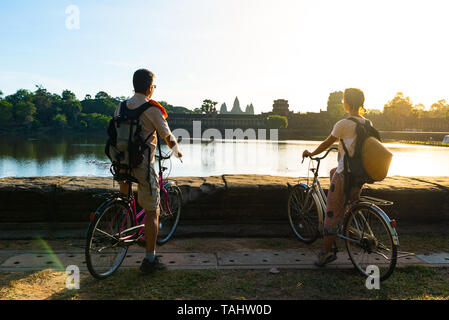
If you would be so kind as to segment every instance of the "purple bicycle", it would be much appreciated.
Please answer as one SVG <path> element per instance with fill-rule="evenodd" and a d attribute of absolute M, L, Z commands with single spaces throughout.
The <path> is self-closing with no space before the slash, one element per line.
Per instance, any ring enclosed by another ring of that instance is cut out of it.
<path fill-rule="evenodd" d="M 91 275 L 98 279 L 104 279 L 116 272 L 126 257 L 129 246 L 145 240 L 145 211 L 143 210 L 137 213 L 136 202 L 131 188 L 133 180 L 128 178 L 126 182 L 129 186 L 129 194 L 112 193 L 95 195 L 95 197 L 106 199 L 91 217 L 91 222 L 87 231 L 87 240 L 85 250 L 86 264 Z M 173 183 L 164 178 L 164 172 L 169 169 L 162 166 L 162 161 L 170 159 L 171 155 L 164 156 L 160 153 L 157 157 L 159 164 L 160 208 L 159 229 L 157 241 L 158 245 L 162 245 L 168 242 L 173 235 L 178 225 L 182 206 L 182 191 Z"/>

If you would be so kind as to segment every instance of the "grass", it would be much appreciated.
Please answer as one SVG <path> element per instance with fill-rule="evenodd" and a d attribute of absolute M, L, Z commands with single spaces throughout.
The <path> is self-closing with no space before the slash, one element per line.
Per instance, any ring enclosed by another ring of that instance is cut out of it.
<path fill-rule="evenodd" d="M 92 278 L 86 270 L 81 272 L 80 290 L 67 290 L 65 286 L 66 274 L 62 272 L 51 270 L 36 272 L 0 272 L 0 299 L 5 300 L 53 299 L 62 300 L 144 299 L 185 300 L 211 300 L 215 299 L 236 300 L 246 299 L 250 300 L 305 299 L 442 299 L 449 300 L 449 268 L 441 268 L 437 269 L 419 266 L 409 266 L 396 269 L 391 278 L 381 284 L 381 289 L 372 291 L 366 289 L 365 280 L 352 270 L 325 269 L 321 270 L 280 270 L 280 274 L 272 274 L 265 270 L 203 270 L 199 271 L 177 270 L 157 272 L 150 276 L 144 276 L 136 269 L 122 269 L 109 279 L 100 282 Z M 258 250 L 282 250 L 300 248 L 320 248 L 322 241 L 318 241 L 312 246 L 307 246 L 292 238 L 266 238 L 260 239 L 243 238 L 239 239 L 174 239 L 164 249 L 168 250 L 206 252 Z M 400 251 L 420 253 L 441 252 L 449 252 L 449 233 L 403 233 L 399 232 Z M 0 248 L 6 250 L 43 249 L 41 241 L 0 241 Z M 46 241 L 47 245 L 53 249 L 73 249 L 72 245 L 80 240 L 65 240 L 63 241 Z M 344 251 L 344 242 L 339 242 L 340 251 Z"/>
<path fill-rule="evenodd" d="M 122 270 L 107 280 L 99 281 L 82 272 L 80 290 L 66 290 L 65 285 L 65 273 L 48 270 L 32 273 L 16 274 L 18 273 L 2 274 L 3 281 L 0 290 L 0 299 L 6 300 L 17 299 L 96 300 L 112 299 L 151 300 L 214 300 L 218 299 L 231 300 L 242 300 L 343 299 L 449 299 L 449 269 L 435 269 L 417 266 L 409 266 L 397 269 L 389 280 L 382 282 L 380 290 L 368 290 L 365 286 L 365 279 L 357 275 L 351 270 L 336 270 L 332 269 L 316 270 L 283 270 L 278 274 L 273 275 L 267 271 L 235 270 L 214 270 L 192 271 L 183 270 L 161 271 L 149 276 L 143 275 L 136 269 Z"/>
<path fill-rule="evenodd" d="M 437 233 L 405 233 L 403 234 L 399 233 L 399 241 L 400 243 L 399 250 L 413 252 L 418 253 L 445 252 L 449 252 L 449 234 Z"/>

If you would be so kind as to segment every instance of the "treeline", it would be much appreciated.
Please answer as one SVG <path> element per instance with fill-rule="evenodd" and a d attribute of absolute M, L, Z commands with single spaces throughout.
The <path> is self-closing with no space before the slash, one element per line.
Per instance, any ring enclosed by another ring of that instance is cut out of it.
<path fill-rule="evenodd" d="M 71 129 L 79 131 L 106 129 L 119 103 L 127 99 L 126 97 L 113 97 L 103 91 L 98 92 L 94 97 L 88 95 L 81 101 L 77 99 L 75 94 L 69 90 L 64 90 L 61 95 L 51 93 L 41 86 L 36 86 L 36 91 L 32 92 L 28 90 L 22 89 L 13 94 L 3 97 L 3 92 L 0 90 L 0 125 L 2 129 L 12 129 L 16 131 L 38 129 Z M 183 107 L 175 107 L 162 100 L 161 104 L 166 108 L 168 113 L 192 113 L 192 111 Z"/>
<path fill-rule="evenodd" d="M 410 97 L 405 96 L 403 92 L 398 92 L 393 98 L 385 104 L 383 110 L 371 109 L 366 110 L 365 116 L 377 124 L 380 128 L 390 130 L 401 130 L 421 127 L 426 123 L 431 126 L 434 124 L 439 124 L 449 120 L 449 104 L 443 99 L 434 103 L 428 108 L 420 103 L 416 104 L 412 102 Z M 343 92 L 339 91 L 330 94 L 328 101 L 327 110 L 328 116 L 332 119 L 339 119 L 343 117 L 345 113 L 342 103 L 343 96 Z M 429 127 L 428 129 L 433 129 Z"/>
<path fill-rule="evenodd" d="M 375 109 L 366 110 L 368 115 L 383 115 L 393 120 L 406 117 L 407 118 L 411 117 L 416 118 L 436 118 L 445 119 L 449 118 L 449 104 L 443 99 L 434 103 L 428 108 L 422 104 L 414 104 L 409 97 L 405 96 L 402 92 L 398 92 L 393 99 L 387 102 L 384 106 L 383 111 Z M 329 96 L 327 108 L 329 115 L 340 119 L 345 113 L 342 102 L 343 98 L 343 92 L 339 91 L 330 94 Z"/>

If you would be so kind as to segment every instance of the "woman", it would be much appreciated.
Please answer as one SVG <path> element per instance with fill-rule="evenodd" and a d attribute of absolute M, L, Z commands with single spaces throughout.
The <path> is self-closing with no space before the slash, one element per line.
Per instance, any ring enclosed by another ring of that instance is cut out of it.
<path fill-rule="evenodd" d="M 327 198 L 327 206 L 324 223 L 324 235 L 323 246 L 315 265 L 322 267 L 336 259 L 336 252 L 332 252 L 332 247 L 335 242 L 337 233 L 342 222 L 346 208 L 347 200 L 355 200 L 360 197 L 361 189 L 359 186 L 351 186 L 350 195 L 350 199 L 346 199 L 345 191 L 344 162 L 345 150 L 342 143 L 344 144 L 350 156 L 354 155 L 356 140 L 356 122 L 347 119 L 343 119 L 335 124 L 331 134 L 315 151 L 310 152 L 306 149 L 303 153 L 303 159 L 307 157 L 313 157 L 325 151 L 329 148 L 339 139 L 338 167 L 330 171 L 330 178 L 331 182 Z M 343 102 L 345 110 L 351 117 L 363 124 L 366 120 L 361 113 L 365 111 L 364 106 L 365 99 L 363 93 L 360 89 L 350 88 L 345 90 L 344 95 Z"/>

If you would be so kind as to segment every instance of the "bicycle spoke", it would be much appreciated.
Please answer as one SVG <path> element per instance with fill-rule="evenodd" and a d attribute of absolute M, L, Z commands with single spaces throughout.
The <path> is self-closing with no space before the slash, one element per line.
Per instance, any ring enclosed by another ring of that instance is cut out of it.
<path fill-rule="evenodd" d="M 349 214 L 348 218 L 346 221 L 344 234 L 347 249 L 350 257 L 354 265 L 360 273 L 366 275 L 366 268 L 370 265 L 385 266 L 380 268 L 381 272 L 380 276 L 381 280 L 385 280 L 392 272 L 395 266 L 397 257 L 397 250 L 387 223 L 382 216 L 369 206 L 365 206 Z"/>
<path fill-rule="evenodd" d="M 97 229 L 94 230 L 97 231 L 110 238 L 112 238 L 112 239 L 117 241 L 118 239 L 115 237 L 109 234 L 102 230 L 97 228 Z"/>
<path fill-rule="evenodd" d="M 387 260 L 389 260 L 391 259 L 384 254 L 378 251 L 373 251 L 371 252 L 379 255 L 383 257 Z"/>
<path fill-rule="evenodd" d="M 124 202 L 116 201 L 105 206 L 102 212 L 91 226 L 88 237 L 88 243 L 86 247 L 86 261 L 89 270 L 94 277 L 102 279 L 109 276 L 117 270 L 125 257 L 128 247 L 125 242 L 121 241 L 118 237 L 122 234 L 123 229 L 130 229 L 132 225 L 131 215 L 129 213 L 129 207 Z"/>
<path fill-rule="evenodd" d="M 289 197 L 288 208 L 289 220 L 293 231 L 299 239 L 307 243 L 311 243 L 316 240 L 318 233 L 318 212 L 316 204 L 312 194 L 301 185 L 297 185 L 291 189 Z"/>

